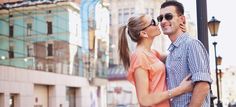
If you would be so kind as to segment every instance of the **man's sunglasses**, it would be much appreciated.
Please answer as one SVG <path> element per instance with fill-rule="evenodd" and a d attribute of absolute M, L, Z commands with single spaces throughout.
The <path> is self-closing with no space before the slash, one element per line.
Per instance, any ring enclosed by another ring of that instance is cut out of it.
<path fill-rule="evenodd" d="M 163 18 L 164 18 L 169 21 L 170 20 L 172 20 L 173 16 L 171 13 L 166 13 L 168 14 L 163 15 L 165 16 L 161 15 L 157 17 L 158 22 L 162 22 Z"/>
<path fill-rule="evenodd" d="M 157 25 L 155 20 L 153 19 L 152 18 L 150 25 L 147 26 L 142 29 L 142 30 L 146 30 L 145 29 L 151 26 L 156 26 Z"/>

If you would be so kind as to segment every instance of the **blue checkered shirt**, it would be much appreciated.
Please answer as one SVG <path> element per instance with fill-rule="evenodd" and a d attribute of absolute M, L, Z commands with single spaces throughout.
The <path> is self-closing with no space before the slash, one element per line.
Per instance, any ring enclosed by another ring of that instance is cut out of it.
<path fill-rule="evenodd" d="M 191 78 L 193 82 L 202 81 L 206 81 L 210 83 L 212 82 L 210 75 L 209 61 L 209 57 L 207 52 L 202 43 L 198 40 L 191 38 L 187 33 L 183 33 L 182 35 L 177 38 L 175 42 L 171 43 L 171 44 L 168 49 L 170 53 L 167 57 L 166 62 L 167 76 L 167 83 L 168 89 L 172 89 L 178 86 L 181 82 L 188 74 L 192 74 L 192 78 Z M 171 107 L 188 107 L 189 104 L 191 99 L 192 93 L 187 93 L 173 98 L 171 102 Z M 202 107 L 210 107 L 210 92 L 207 97 L 205 99 L 203 103 Z"/>

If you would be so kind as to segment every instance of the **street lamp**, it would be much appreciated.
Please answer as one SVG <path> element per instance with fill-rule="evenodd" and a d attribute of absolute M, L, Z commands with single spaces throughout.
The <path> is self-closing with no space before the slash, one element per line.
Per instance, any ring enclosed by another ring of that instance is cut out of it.
<path fill-rule="evenodd" d="M 220 22 L 219 20 L 215 19 L 214 15 L 211 20 L 208 22 L 208 26 L 211 34 L 213 36 L 217 36 L 219 26 Z"/>
<path fill-rule="evenodd" d="M 217 107 L 223 107 L 222 102 L 220 100 L 219 92 L 219 88 L 218 73 L 218 66 L 217 62 L 216 49 L 217 42 L 213 42 L 215 55 L 215 67 L 216 79 L 217 93 L 217 99 L 218 99 L 217 103 Z M 215 19 L 214 15 L 212 18 L 208 23 L 208 26 L 212 37 L 213 35 L 213 37 L 217 36 L 219 26 L 220 22 L 219 20 Z"/>
<path fill-rule="evenodd" d="M 219 73 L 218 71 L 218 76 L 220 84 L 219 87 L 220 85 L 220 97 L 222 97 L 222 79 L 223 73 L 221 68 L 218 69 Z M 221 65 L 222 61 L 222 57 L 220 56 L 218 56 L 217 59 L 217 64 L 218 66 Z"/>

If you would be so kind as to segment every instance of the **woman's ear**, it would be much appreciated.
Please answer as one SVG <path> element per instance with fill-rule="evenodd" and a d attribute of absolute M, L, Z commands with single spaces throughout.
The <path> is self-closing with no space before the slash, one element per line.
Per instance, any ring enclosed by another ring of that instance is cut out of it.
<path fill-rule="evenodd" d="M 143 31 L 140 31 L 140 36 L 145 38 L 149 37 L 148 36 L 147 32 Z"/>

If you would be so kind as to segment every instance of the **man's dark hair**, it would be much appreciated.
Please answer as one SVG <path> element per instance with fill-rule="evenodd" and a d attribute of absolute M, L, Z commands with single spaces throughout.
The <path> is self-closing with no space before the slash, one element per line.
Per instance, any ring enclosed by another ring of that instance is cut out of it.
<path fill-rule="evenodd" d="M 164 2 L 161 6 L 161 8 L 164 8 L 168 6 L 175 6 L 177 14 L 180 15 L 184 15 L 184 8 L 182 3 L 175 1 L 168 1 Z"/>

